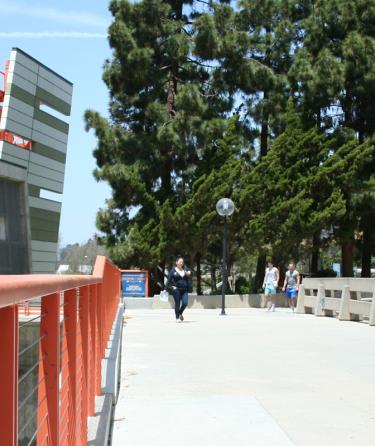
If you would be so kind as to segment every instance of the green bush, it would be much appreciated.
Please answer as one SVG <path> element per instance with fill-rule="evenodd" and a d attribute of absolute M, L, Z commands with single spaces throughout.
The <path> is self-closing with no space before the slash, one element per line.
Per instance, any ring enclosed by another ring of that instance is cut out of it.
<path fill-rule="evenodd" d="M 250 285 L 248 281 L 245 277 L 241 276 L 240 276 L 236 279 L 235 284 L 235 293 L 238 294 L 248 294 L 250 291 Z"/>

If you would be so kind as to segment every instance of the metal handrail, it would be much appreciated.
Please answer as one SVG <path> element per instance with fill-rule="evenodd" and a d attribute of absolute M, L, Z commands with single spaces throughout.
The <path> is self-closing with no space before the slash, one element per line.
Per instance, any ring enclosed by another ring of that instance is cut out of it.
<path fill-rule="evenodd" d="M 0 348 L 3 363 L 8 366 L 0 368 L 0 437 L 6 446 L 18 446 L 18 438 L 41 445 L 47 443 L 54 446 L 82 446 L 87 444 L 87 417 L 95 414 L 95 397 L 101 394 L 101 364 L 116 316 L 121 297 L 120 284 L 121 271 L 103 256 L 98 256 L 95 265 L 94 274 L 90 276 L 76 275 L 59 276 L 49 275 L 0 276 L 0 325 L 2 332 L 0 338 Z M 20 325 L 30 323 L 29 321 L 19 323 L 20 312 L 18 308 L 35 298 L 40 298 L 40 315 L 31 320 L 39 319 L 40 325 L 33 328 L 39 331 L 37 339 L 23 339 L 27 342 L 21 349 L 19 345 Z M 33 348 L 38 351 L 38 358 L 19 376 L 19 362 L 21 356 Z M 25 389 L 24 380 L 31 376 L 34 381 L 37 375 L 36 387 L 27 395 L 18 396 L 19 388 Z M 37 400 L 35 410 L 29 414 L 23 423 L 19 423 L 18 416 L 24 416 L 25 406 L 31 402 L 35 393 Z M 28 429 L 34 419 L 36 430 L 29 434 Z M 69 429 L 64 430 L 69 424 Z"/>

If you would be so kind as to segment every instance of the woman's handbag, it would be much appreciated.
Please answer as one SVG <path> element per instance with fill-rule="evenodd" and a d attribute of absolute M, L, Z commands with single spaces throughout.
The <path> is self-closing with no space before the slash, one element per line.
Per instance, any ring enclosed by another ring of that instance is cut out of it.
<path fill-rule="evenodd" d="M 162 290 L 159 295 L 160 301 L 164 302 L 168 302 L 169 300 L 169 295 L 168 291 L 164 290 Z"/>

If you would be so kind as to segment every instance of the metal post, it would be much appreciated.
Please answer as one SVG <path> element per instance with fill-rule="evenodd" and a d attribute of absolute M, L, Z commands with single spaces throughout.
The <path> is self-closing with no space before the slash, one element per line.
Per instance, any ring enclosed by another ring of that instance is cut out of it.
<path fill-rule="evenodd" d="M 90 285 L 90 301 L 89 305 L 90 319 L 90 338 L 89 347 L 90 345 L 89 358 L 90 362 L 89 373 L 88 388 L 89 394 L 88 415 L 92 417 L 95 413 L 95 397 L 97 369 L 97 346 L 98 342 L 97 329 L 97 285 Z"/>
<path fill-rule="evenodd" d="M 80 301 L 79 308 L 82 344 L 82 365 L 83 369 L 82 384 L 82 421 L 81 425 L 82 429 L 82 444 L 87 438 L 87 418 L 89 411 L 89 397 L 90 389 L 89 385 L 91 364 L 90 357 L 90 286 L 80 287 Z"/>
<path fill-rule="evenodd" d="M 0 393 L 1 397 L 0 412 L 0 430 L 1 444 L 11 446 L 18 446 L 18 435 L 17 431 L 18 425 L 18 329 L 18 308 L 16 305 L 0 308 L 0 324 L 2 332 L 0 339 L 0 347 L 2 363 L 0 369 Z"/>
<path fill-rule="evenodd" d="M 81 384 L 78 379 L 77 339 L 77 289 L 73 289 L 64 292 L 64 316 L 66 329 L 67 345 L 67 362 L 66 366 L 68 369 L 68 385 L 70 401 L 69 403 L 68 418 L 68 424 L 69 428 L 68 437 L 68 444 L 71 446 L 80 444 L 80 432 L 78 432 L 79 421 L 77 414 L 79 414 L 79 402 L 77 396 L 79 395 Z"/>
<path fill-rule="evenodd" d="M 225 215 L 224 219 L 224 223 L 223 244 L 223 253 L 222 274 L 222 304 L 221 315 L 226 315 L 225 308 L 225 296 L 227 285 L 227 271 L 226 264 L 227 242 L 227 218 Z"/>
<path fill-rule="evenodd" d="M 60 293 L 56 293 L 42 297 L 41 312 L 44 316 L 41 320 L 40 327 L 41 340 L 40 347 L 39 381 L 43 381 L 43 385 L 38 385 L 38 415 L 37 417 L 39 430 L 37 436 L 37 444 L 43 444 L 47 438 L 50 445 L 59 445 L 59 434 L 60 404 L 59 385 L 60 361 Z M 43 429 L 40 428 L 43 424 Z M 47 432 L 44 431 L 47 427 Z"/>

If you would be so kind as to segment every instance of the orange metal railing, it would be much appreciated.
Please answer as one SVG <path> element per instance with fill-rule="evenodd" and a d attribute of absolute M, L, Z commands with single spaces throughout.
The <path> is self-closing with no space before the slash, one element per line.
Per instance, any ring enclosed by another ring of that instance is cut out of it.
<path fill-rule="evenodd" d="M 94 415 L 95 396 L 101 395 L 101 361 L 105 354 L 105 350 L 118 309 L 121 294 L 119 269 L 103 256 L 98 255 L 92 276 L 67 276 L 44 275 L 0 276 L 0 350 L 1 354 L 0 377 L 0 432 L 1 444 L 9 446 L 18 446 L 18 439 L 35 419 L 35 427 L 29 435 L 28 445 L 69 446 L 87 445 L 87 417 Z M 19 346 L 19 333 L 28 323 L 39 320 L 39 337 L 21 350 Z M 37 360 L 19 377 L 19 358 L 34 346 L 38 349 Z M 20 318 L 20 308 L 35 298 L 40 299 L 40 310 L 34 312 L 31 319 Z M 31 398 L 35 400 L 34 411 L 22 425 L 18 422 L 19 412 Z M 19 396 L 19 389 L 32 374 L 36 375 L 36 385 L 25 395 Z"/>

